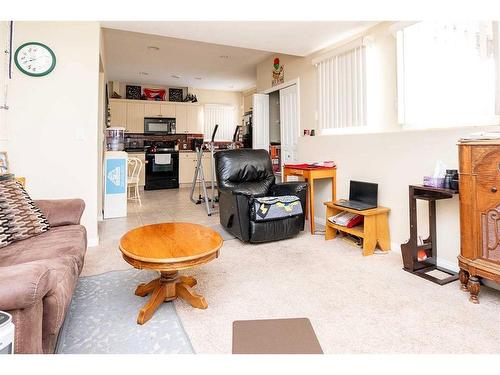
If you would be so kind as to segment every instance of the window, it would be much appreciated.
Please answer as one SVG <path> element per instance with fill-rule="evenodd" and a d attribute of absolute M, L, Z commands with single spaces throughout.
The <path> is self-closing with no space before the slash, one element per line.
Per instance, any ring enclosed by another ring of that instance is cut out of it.
<path fill-rule="evenodd" d="M 467 22 L 455 23 L 419 22 L 397 32 L 398 96 L 398 119 L 400 124 L 413 128 L 447 127 L 452 126 L 498 124 L 498 119 L 496 111 L 497 93 L 497 73 L 496 56 L 498 56 L 498 38 L 492 22 Z"/>
<path fill-rule="evenodd" d="M 236 113 L 235 107 L 227 105 L 215 104 L 206 104 L 204 107 L 204 140 L 210 140 L 216 124 L 220 125 L 219 126 L 214 140 L 231 140 L 234 132 L 237 125 L 236 120 Z"/>
<path fill-rule="evenodd" d="M 350 128 L 366 127 L 366 52 L 361 40 L 336 51 L 334 53 L 314 61 L 317 67 L 317 72 L 319 91 L 318 95 L 319 109 L 319 127 L 323 134 L 327 129 Z"/>

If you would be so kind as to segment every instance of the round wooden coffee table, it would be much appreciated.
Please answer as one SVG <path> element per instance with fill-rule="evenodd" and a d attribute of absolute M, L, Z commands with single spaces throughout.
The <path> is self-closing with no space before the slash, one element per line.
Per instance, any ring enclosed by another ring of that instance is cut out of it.
<path fill-rule="evenodd" d="M 145 284 L 140 284 L 136 289 L 135 294 L 143 297 L 151 293 L 151 297 L 147 304 L 140 310 L 137 320 L 138 324 L 143 324 L 149 320 L 161 303 L 173 300 L 180 297 L 194 307 L 204 309 L 209 306 L 203 296 L 195 294 L 191 289 L 197 282 L 195 278 L 190 276 L 179 276 L 178 271 L 194 267 L 208 262 L 218 257 L 223 241 L 220 234 L 204 226 L 196 224 L 179 222 L 148 225 L 134 229 L 128 232 L 121 238 L 119 247 L 125 260 L 134 267 L 140 269 L 148 269 L 160 272 L 160 277 Z"/>

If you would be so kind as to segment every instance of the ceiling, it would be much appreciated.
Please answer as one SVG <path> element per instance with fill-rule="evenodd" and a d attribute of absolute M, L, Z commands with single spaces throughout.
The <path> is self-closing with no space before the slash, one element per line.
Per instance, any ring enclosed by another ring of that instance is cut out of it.
<path fill-rule="evenodd" d="M 105 61 L 108 79 L 114 81 L 165 86 L 192 87 L 206 89 L 233 91 L 242 91 L 255 85 L 256 75 L 256 65 L 268 56 L 269 52 L 185 40 L 173 38 L 108 29 L 104 29 Z M 158 50 L 149 48 L 155 46 Z"/>
<path fill-rule="evenodd" d="M 259 50 L 301 56 L 305 56 L 365 30 L 378 23 L 373 21 L 234 21 L 101 21 L 103 27 L 198 41 Z"/>
<path fill-rule="evenodd" d="M 103 21 L 106 59 L 106 69 L 110 80 L 142 84 L 191 87 L 218 90 L 241 91 L 256 85 L 256 65 L 273 53 L 280 53 L 301 56 L 305 56 L 370 28 L 378 22 L 353 22 L 349 21 L 315 22 L 228 21 Z M 147 47 L 158 47 L 153 49 Z"/>

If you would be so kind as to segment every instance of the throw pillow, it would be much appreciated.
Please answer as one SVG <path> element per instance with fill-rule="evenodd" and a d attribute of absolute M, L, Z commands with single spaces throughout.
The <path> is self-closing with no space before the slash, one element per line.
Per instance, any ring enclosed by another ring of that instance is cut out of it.
<path fill-rule="evenodd" d="M 21 185 L 12 178 L 7 180 L 0 180 L 0 247 L 6 246 L 12 242 L 23 240 L 42 233 L 49 230 L 49 223 L 39 208 L 34 203 Z"/>

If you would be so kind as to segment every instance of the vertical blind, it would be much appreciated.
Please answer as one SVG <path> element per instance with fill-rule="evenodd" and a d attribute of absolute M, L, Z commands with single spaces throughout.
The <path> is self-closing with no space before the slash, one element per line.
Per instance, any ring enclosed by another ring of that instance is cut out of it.
<path fill-rule="evenodd" d="M 229 105 L 213 104 L 206 104 L 204 107 L 204 140 L 210 140 L 216 124 L 219 125 L 215 139 L 220 141 L 225 140 L 231 140 L 237 124 L 236 121 L 236 111 L 235 107 Z"/>
<path fill-rule="evenodd" d="M 317 72 L 319 92 L 318 96 L 319 100 L 319 129 L 347 128 L 366 126 L 366 55 L 364 46 L 360 45 L 344 52 L 322 60 L 317 63 Z"/>

